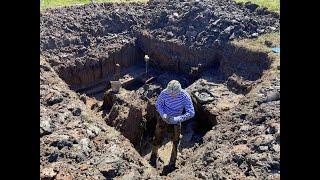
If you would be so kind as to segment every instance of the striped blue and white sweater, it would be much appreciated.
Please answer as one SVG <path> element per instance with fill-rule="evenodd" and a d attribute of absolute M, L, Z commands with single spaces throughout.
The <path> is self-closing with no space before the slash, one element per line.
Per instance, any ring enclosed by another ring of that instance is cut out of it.
<path fill-rule="evenodd" d="M 157 100 L 156 105 L 157 110 L 160 114 L 161 117 L 163 117 L 163 114 L 167 114 L 170 117 L 179 117 L 180 121 L 181 122 L 185 121 L 193 117 L 194 117 L 195 113 L 191 98 L 189 94 L 184 90 L 183 90 L 174 98 L 168 93 L 166 89 L 164 89 L 160 94 Z M 185 114 L 182 114 L 183 110 L 184 108 L 185 110 Z"/>

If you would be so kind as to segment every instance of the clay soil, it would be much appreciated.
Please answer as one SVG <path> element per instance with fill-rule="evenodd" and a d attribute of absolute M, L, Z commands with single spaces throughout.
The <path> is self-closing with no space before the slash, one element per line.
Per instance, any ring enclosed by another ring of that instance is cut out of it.
<path fill-rule="evenodd" d="M 150 1 L 146 4 L 133 3 L 119 4 L 104 3 L 47 10 L 41 13 L 40 26 L 40 54 L 40 143 L 40 167 L 42 179 L 280 179 L 280 80 L 279 71 L 276 67 L 279 62 L 279 55 L 258 49 L 250 49 L 237 43 L 244 39 L 256 38 L 266 33 L 276 32 L 280 31 L 280 18 L 278 14 L 251 3 L 242 4 L 229 0 L 197 1 Z M 158 169 L 152 168 L 148 162 L 150 155 L 150 145 L 154 132 L 157 113 L 154 105 L 158 95 L 171 79 L 177 79 L 192 97 L 196 113 L 194 118 L 182 124 L 182 137 L 177 160 L 177 169 L 161 177 L 162 168 L 170 158 L 171 144 L 166 137 L 160 150 L 160 163 Z M 115 79 L 116 63 L 121 66 L 120 81 L 122 85 L 119 93 L 112 93 L 109 82 Z M 151 58 L 146 66 L 143 56 L 147 55 Z"/>

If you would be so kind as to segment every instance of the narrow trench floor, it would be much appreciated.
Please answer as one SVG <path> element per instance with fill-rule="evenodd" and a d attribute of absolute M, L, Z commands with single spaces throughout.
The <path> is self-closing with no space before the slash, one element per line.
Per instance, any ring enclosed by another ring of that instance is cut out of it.
<path fill-rule="evenodd" d="M 202 138 L 205 133 L 197 132 L 194 130 L 194 126 L 195 120 L 193 119 L 188 122 L 182 125 L 182 131 L 181 136 L 180 143 L 178 147 L 178 151 L 176 167 L 179 168 L 185 165 L 187 159 L 191 156 L 194 151 L 202 142 Z M 160 175 L 163 170 L 164 166 L 168 165 L 170 160 L 173 146 L 173 144 L 168 135 L 169 134 L 165 134 L 163 142 L 161 147 L 159 148 L 158 153 L 159 156 L 157 166 L 157 170 Z M 151 156 L 151 137 L 147 138 L 149 139 L 145 139 L 147 142 L 144 147 L 143 146 L 140 150 L 140 155 L 147 160 L 149 160 Z"/>

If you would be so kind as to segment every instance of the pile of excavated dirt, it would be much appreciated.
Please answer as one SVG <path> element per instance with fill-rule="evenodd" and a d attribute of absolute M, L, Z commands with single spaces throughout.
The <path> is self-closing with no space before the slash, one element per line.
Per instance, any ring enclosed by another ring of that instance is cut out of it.
<path fill-rule="evenodd" d="M 117 62 L 126 67 L 136 63 L 135 60 L 139 58 L 133 45 L 136 38 L 133 36 L 132 27 L 136 25 L 144 24 L 143 19 L 139 17 L 143 15 L 142 5 L 126 4 L 128 5 L 117 5 L 105 3 L 107 4 L 89 5 L 49 10 L 41 14 L 40 23 L 41 32 L 40 35 L 40 48 L 42 53 L 48 60 L 51 65 L 66 82 L 71 85 L 79 85 L 91 82 L 96 79 L 109 75 L 113 73 L 113 63 Z"/>
<path fill-rule="evenodd" d="M 233 43 L 232 39 L 253 38 L 265 33 L 279 31 L 280 25 L 279 14 L 267 10 L 250 3 L 241 4 L 230 0 L 195 1 L 168 1 L 152 0 L 147 3 L 114 4 L 108 3 L 86 5 L 47 10 L 41 13 L 40 26 L 40 48 L 41 52 L 40 71 L 40 159 L 41 179 L 182 179 L 280 179 L 280 74 L 273 68 L 276 60 L 274 53 L 251 50 Z M 160 151 L 160 167 L 155 169 L 149 165 L 151 139 L 154 134 L 157 112 L 155 108 L 155 102 L 160 92 L 171 79 L 177 79 L 190 94 L 196 111 L 196 117 L 182 124 L 182 137 L 177 160 L 177 169 L 166 176 L 160 176 L 162 167 L 168 163 L 171 147 L 166 135 Z M 115 79 L 116 63 L 121 67 L 120 82 L 122 86 L 118 94 L 110 91 L 110 81 Z M 146 73 L 144 58 L 145 53 L 150 56 Z"/>
<path fill-rule="evenodd" d="M 209 48 L 234 39 L 256 37 L 262 34 L 274 31 L 280 29 L 279 14 L 269 11 L 265 8 L 259 7 L 257 5 L 249 3 L 244 4 L 229 0 L 199 1 L 187 1 L 153 0 L 148 6 L 149 8 L 154 9 L 153 15 L 154 17 L 147 26 L 152 32 L 152 34 L 157 39 L 174 41 L 174 42 L 193 48 Z"/>
<path fill-rule="evenodd" d="M 265 8 L 249 3 L 244 4 L 228 0 L 200 1 L 173 1 L 152 0 L 145 4 L 112 4 L 108 3 L 87 5 L 83 6 L 48 10 L 41 14 L 41 50 L 52 49 L 74 45 L 81 45 L 88 47 L 101 44 L 110 38 L 115 34 L 128 34 L 132 35 L 139 30 L 147 29 L 152 30 L 153 35 L 157 37 L 157 39 L 176 40 L 186 44 L 191 47 L 197 46 L 206 47 L 211 47 L 216 39 L 222 42 L 234 39 L 256 37 L 262 34 L 279 30 L 280 26 L 279 14 L 269 11 Z M 120 36 L 118 39 L 123 40 Z"/>

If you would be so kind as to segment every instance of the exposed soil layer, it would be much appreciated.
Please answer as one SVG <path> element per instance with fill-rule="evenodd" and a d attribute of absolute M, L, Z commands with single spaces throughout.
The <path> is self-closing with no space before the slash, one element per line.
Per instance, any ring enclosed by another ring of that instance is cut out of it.
<path fill-rule="evenodd" d="M 157 175 L 145 159 L 141 158 L 137 151 L 133 148 L 131 143 L 116 130 L 105 123 L 102 118 L 92 112 L 74 91 L 70 90 L 67 86 L 58 76 L 46 60 L 41 58 L 40 65 L 40 137 L 40 155 L 41 159 L 40 163 L 41 179 L 59 179 L 63 178 L 70 179 L 110 179 L 118 176 L 126 179 L 135 177 L 138 178 L 147 178 L 148 176 Z"/>
<path fill-rule="evenodd" d="M 231 43 L 227 43 L 217 49 L 213 47 L 200 49 L 192 48 L 185 46 L 173 41 L 159 40 L 154 36 L 151 35 L 149 31 L 145 31 L 138 36 L 138 45 L 141 50 L 150 56 L 152 63 L 158 68 L 168 71 L 176 71 L 190 74 L 193 68 L 199 68 L 199 72 L 209 68 L 217 74 L 222 73 L 225 77 L 229 77 L 234 73 L 248 80 L 256 80 L 260 78 L 263 71 L 269 68 L 271 62 L 265 53 L 251 51 L 247 49 L 235 45 Z"/>
<path fill-rule="evenodd" d="M 254 38 L 262 34 L 279 30 L 279 15 L 250 3 L 242 4 L 227 0 L 201 1 L 183 1 L 151 1 L 146 4 L 94 4 L 49 10 L 42 13 L 40 22 L 41 32 L 40 44 L 41 54 L 40 70 L 41 98 L 40 130 L 41 152 L 41 179 L 58 179 L 64 176 L 80 179 L 110 179 L 114 178 L 127 179 L 197 179 L 236 179 L 240 178 L 265 179 L 278 179 L 280 175 L 280 116 L 279 112 L 280 98 L 280 84 L 279 75 L 272 69 L 276 60 L 266 52 L 249 50 L 230 41 L 245 38 Z M 177 79 L 192 97 L 196 112 L 196 117 L 182 124 L 182 136 L 177 163 L 178 169 L 166 176 L 159 176 L 163 166 L 167 164 L 170 157 L 171 144 L 166 139 L 160 150 L 160 168 L 154 169 L 148 163 L 151 139 L 154 134 L 157 113 L 155 103 L 157 96 L 171 79 Z M 116 79 L 116 63 L 121 67 L 120 79 L 121 87 L 118 93 L 111 92 L 110 81 Z M 145 54 L 149 55 L 150 60 L 146 65 L 143 58 Z"/>

